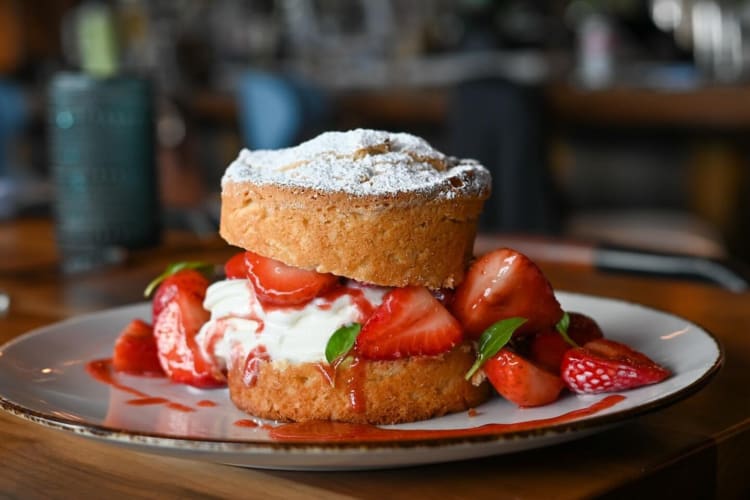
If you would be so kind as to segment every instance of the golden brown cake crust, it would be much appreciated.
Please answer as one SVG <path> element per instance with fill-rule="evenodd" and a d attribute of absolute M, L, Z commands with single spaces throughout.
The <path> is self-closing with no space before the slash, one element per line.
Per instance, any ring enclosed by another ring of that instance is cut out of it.
<path fill-rule="evenodd" d="M 422 420 L 475 407 L 489 398 L 489 388 L 486 382 L 477 387 L 463 379 L 474 360 L 473 349 L 465 343 L 442 355 L 436 356 L 420 356 L 391 361 L 358 361 L 361 365 L 354 366 L 342 364 L 335 372 L 333 385 L 324 369 L 325 364 L 307 363 L 293 365 L 285 362 L 261 362 L 255 382 L 250 386 L 244 385 L 241 365 L 230 369 L 228 380 L 231 399 L 237 407 L 257 417 L 282 421 L 330 420 L 356 423 L 387 424 Z"/>
<path fill-rule="evenodd" d="M 471 256 L 478 219 L 486 195 L 448 198 L 427 198 L 416 193 L 370 196 L 352 196 L 342 192 L 322 192 L 312 189 L 267 184 L 257 185 L 250 182 L 226 182 L 223 188 L 220 234 L 228 243 L 276 259 L 293 266 L 325 272 L 383 286 L 421 285 L 432 288 L 453 287 L 463 279 L 464 270 Z"/>

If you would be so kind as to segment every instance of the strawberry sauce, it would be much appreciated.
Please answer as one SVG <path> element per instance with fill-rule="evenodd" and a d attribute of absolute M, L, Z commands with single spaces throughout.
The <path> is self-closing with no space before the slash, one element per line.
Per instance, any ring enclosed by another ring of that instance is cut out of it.
<path fill-rule="evenodd" d="M 268 430 L 272 428 L 270 425 L 257 422 L 253 420 L 249 419 L 239 419 L 234 422 L 233 425 L 238 427 L 253 428 L 258 428 Z"/>
<path fill-rule="evenodd" d="M 243 384 L 249 387 L 253 387 L 257 381 L 260 369 L 261 362 L 270 360 L 270 357 L 267 352 L 265 346 L 259 345 L 249 352 L 246 358 L 242 378 Z"/>
<path fill-rule="evenodd" d="M 352 408 L 356 413 L 363 413 L 366 409 L 366 399 L 364 393 L 364 385 L 366 373 L 366 363 L 356 357 L 354 362 L 350 365 L 346 381 L 349 401 Z"/>
<path fill-rule="evenodd" d="M 353 362 L 341 373 L 346 374 L 345 380 L 347 395 L 351 408 L 357 413 L 363 413 L 366 408 L 366 399 L 364 389 L 364 385 L 366 377 L 366 362 L 354 357 Z M 339 365 L 345 360 L 342 357 L 330 364 L 323 362 L 315 363 L 315 367 L 321 375 L 324 380 L 333 388 L 340 382 L 341 377 L 338 370 Z"/>
<path fill-rule="evenodd" d="M 193 361 L 195 366 L 194 371 L 197 374 L 202 374 L 211 373 L 212 369 L 212 364 L 204 358 L 203 354 L 196 340 L 198 329 L 190 334 L 186 331 L 185 339 L 187 347 L 191 352 Z"/>
<path fill-rule="evenodd" d="M 260 425 L 256 422 L 252 420 L 248 419 L 239 419 L 241 420 L 236 420 L 233 424 L 233 425 L 238 427 L 255 428 L 259 426 Z"/>
<path fill-rule="evenodd" d="M 344 442 L 348 441 L 367 442 L 406 440 L 426 440 L 440 438 L 456 438 L 500 434 L 531 430 L 541 427 L 565 423 L 583 417 L 590 416 L 616 405 L 625 399 L 623 395 L 610 395 L 588 407 L 572 411 L 556 417 L 507 424 L 497 423 L 462 429 L 433 430 L 425 429 L 387 429 L 365 424 L 354 424 L 337 422 L 317 421 L 282 424 L 269 430 L 271 438 L 278 441 L 291 442 Z"/>
<path fill-rule="evenodd" d="M 227 320 L 223 318 L 218 320 L 211 326 L 206 335 L 205 344 L 206 352 L 214 358 L 214 363 L 217 363 L 215 355 L 216 347 L 217 343 L 223 339 L 225 335 L 227 326 Z"/>
<path fill-rule="evenodd" d="M 165 404 L 169 402 L 167 399 L 159 397 L 146 397 L 142 398 L 127 400 L 125 404 L 137 406 L 141 406 L 161 404 Z"/>
<path fill-rule="evenodd" d="M 507 424 L 495 423 L 464 429 L 431 430 L 427 429 L 388 429 L 366 424 L 357 424 L 323 421 L 288 423 L 272 426 L 249 419 L 240 419 L 233 422 L 233 426 L 268 430 L 272 440 L 286 442 L 376 442 L 402 440 L 426 440 L 444 438 L 455 438 L 502 434 L 530 430 L 572 421 L 583 417 L 590 416 L 614 406 L 624 400 L 625 396 L 617 394 L 608 396 L 590 406 L 555 417 Z M 161 397 L 155 397 L 117 381 L 114 375 L 111 359 L 101 359 L 88 362 L 85 369 L 89 375 L 99 382 L 137 397 L 129 400 L 125 403 L 134 406 L 164 405 L 173 410 L 185 412 L 195 412 L 195 408 Z M 347 380 L 350 401 L 354 410 L 360 412 L 365 410 L 366 404 L 362 391 L 362 384 L 364 380 L 364 363 L 356 360 L 351 366 Z M 209 400 L 201 400 L 196 405 L 200 407 L 212 407 L 219 406 L 216 402 Z M 469 410 L 470 416 L 477 416 L 476 410 Z"/>
<path fill-rule="evenodd" d="M 319 362 L 315 363 L 315 367 L 324 379 L 331 387 L 335 387 L 336 370 L 336 366 L 334 366 L 325 362 Z"/>
<path fill-rule="evenodd" d="M 366 297 L 362 289 L 345 286 L 341 286 L 334 289 L 322 296 L 326 302 L 317 306 L 321 310 L 330 310 L 333 302 L 343 296 L 348 296 L 359 312 L 359 322 L 365 322 L 371 315 L 375 308 Z"/>
<path fill-rule="evenodd" d="M 196 410 L 189 406 L 160 397 L 154 397 L 141 391 L 117 381 L 115 377 L 111 359 L 101 359 L 90 361 L 85 367 L 88 374 L 94 379 L 99 382 L 135 396 L 136 399 L 127 400 L 126 404 L 136 406 L 144 406 L 161 404 L 165 404 L 168 408 L 184 412 L 192 412 Z"/>
<path fill-rule="evenodd" d="M 86 370 L 89 375 L 97 381 L 133 395 L 139 398 L 150 398 L 151 396 L 129 386 L 122 384 L 115 380 L 111 359 L 101 359 L 89 362 L 86 366 Z"/>
<path fill-rule="evenodd" d="M 193 408 L 176 402 L 167 402 L 167 407 L 174 410 L 184 412 L 193 412 L 197 410 Z"/>

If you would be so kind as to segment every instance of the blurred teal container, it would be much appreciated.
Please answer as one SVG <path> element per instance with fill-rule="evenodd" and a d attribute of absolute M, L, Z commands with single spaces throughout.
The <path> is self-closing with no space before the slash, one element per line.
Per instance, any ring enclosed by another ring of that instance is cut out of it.
<path fill-rule="evenodd" d="M 76 73 L 60 73 L 52 79 L 49 90 L 48 111 L 51 167 L 56 187 L 55 211 L 57 239 L 66 270 L 75 271 L 94 267 L 112 259 L 113 250 L 146 247 L 159 242 L 160 228 L 157 175 L 155 165 L 154 113 L 151 86 L 146 80 L 127 77 L 98 78 Z"/>

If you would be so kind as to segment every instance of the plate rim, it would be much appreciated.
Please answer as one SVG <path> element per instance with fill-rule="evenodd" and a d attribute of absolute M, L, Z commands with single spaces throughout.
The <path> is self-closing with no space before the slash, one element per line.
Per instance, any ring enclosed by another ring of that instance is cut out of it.
<path fill-rule="evenodd" d="M 713 333 L 702 325 L 671 312 L 644 305 L 636 301 L 612 297 L 557 290 L 556 292 L 567 296 L 621 303 L 676 318 L 698 327 L 715 344 L 717 355 L 712 365 L 697 379 L 688 385 L 670 394 L 634 407 L 584 419 L 547 425 L 525 430 L 464 436 L 366 441 L 305 441 L 291 442 L 264 440 L 177 436 L 143 431 L 136 431 L 68 418 L 32 409 L 8 399 L 0 393 L 0 409 L 19 418 L 48 428 L 70 432 L 84 437 L 100 439 L 108 442 L 200 453 L 265 453 L 270 454 L 284 452 L 291 454 L 351 452 L 368 452 L 383 450 L 455 447 L 482 444 L 488 445 L 517 440 L 542 438 L 612 426 L 672 405 L 689 397 L 705 387 L 720 370 L 725 362 L 725 348 Z M 44 335 L 47 331 L 83 321 L 89 321 L 129 308 L 143 307 L 149 302 L 138 302 L 73 316 L 33 329 L 14 338 L 0 346 L 0 352 L 38 335 Z"/>

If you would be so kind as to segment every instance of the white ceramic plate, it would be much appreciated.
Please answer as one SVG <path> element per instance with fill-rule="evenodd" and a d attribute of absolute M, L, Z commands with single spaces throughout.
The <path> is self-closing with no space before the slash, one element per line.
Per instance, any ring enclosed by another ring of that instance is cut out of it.
<path fill-rule="evenodd" d="M 558 297 L 565 310 L 584 312 L 597 320 L 608 338 L 623 341 L 671 369 L 675 375 L 661 383 L 621 393 L 625 398 L 612 406 L 590 415 L 580 414 L 608 396 L 575 396 L 568 393 L 556 403 L 540 408 L 520 409 L 496 396 L 473 412 L 464 412 L 417 423 L 390 426 L 398 430 L 436 430 L 442 432 L 386 434 L 379 442 L 368 441 L 356 435 L 295 442 L 274 440 L 265 427 L 239 427 L 236 422 L 250 418 L 232 406 L 226 389 L 198 390 L 157 378 L 117 376 L 119 382 L 143 393 L 140 397 L 94 380 L 85 369 L 90 361 L 111 356 L 112 346 L 121 328 L 135 317 L 149 317 L 151 305 L 143 303 L 75 318 L 24 334 L 0 349 L 0 407 L 13 414 L 46 426 L 150 452 L 251 467 L 306 470 L 363 469 L 443 462 L 526 450 L 578 438 L 673 403 L 699 390 L 717 371 L 724 357 L 716 340 L 702 328 L 679 317 L 630 303 L 602 298 L 559 292 Z M 526 428 L 503 427 L 493 424 L 516 424 L 527 421 Z M 177 408 L 169 402 L 185 405 L 193 411 Z M 136 399 L 155 404 L 133 405 Z"/>

